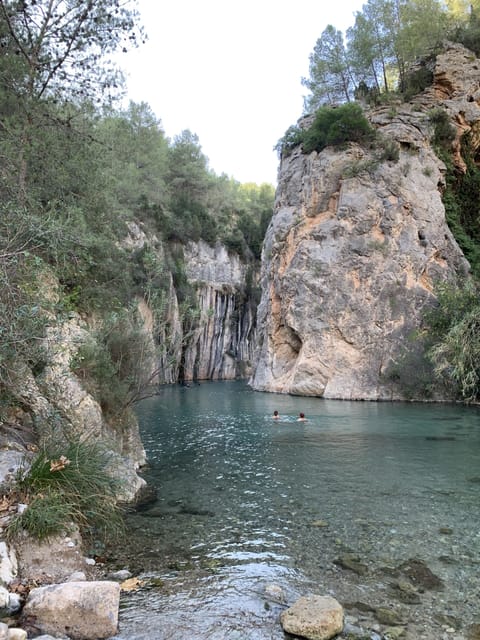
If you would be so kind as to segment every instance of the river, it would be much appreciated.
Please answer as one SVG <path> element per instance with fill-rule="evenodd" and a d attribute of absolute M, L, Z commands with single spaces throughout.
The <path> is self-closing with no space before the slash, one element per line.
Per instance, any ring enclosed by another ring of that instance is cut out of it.
<path fill-rule="evenodd" d="M 335 596 L 346 610 L 347 630 L 377 639 L 392 625 L 405 629 L 406 639 L 463 640 L 478 622 L 480 543 L 480 412 L 478 408 L 442 404 L 386 403 L 337 401 L 254 392 L 244 382 L 210 382 L 185 388 L 178 385 L 163 387 L 159 396 L 142 402 L 137 410 L 149 464 L 144 476 L 158 491 L 158 501 L 128 516 L 129 544 L 116 552 L 116 568 L 126 567 L 140 579 L 140 588 L 122 594 L 119 639 L 141 640 L 275 640 L 285 638 L 278 614 L 300 596 L 313 593 Z M 297 422 L 299 412 L 306 413 L 307 422 Z M 271 419 L 274 409 L 280 412 L 280 421 Z"/>

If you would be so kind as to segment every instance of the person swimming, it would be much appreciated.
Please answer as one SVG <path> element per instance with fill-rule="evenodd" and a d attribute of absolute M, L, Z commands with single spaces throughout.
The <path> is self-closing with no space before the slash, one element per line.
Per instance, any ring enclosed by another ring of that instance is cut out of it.
<path fill-rule="evenodd" d="M 272 418 L 276 420 L 280 419 L 280 416 L 277 410 L 274 410 Z"/>
<path fill-rule="evenodd" d="M 298 421 L 307 421 L 307 418 L 306 418 L 304 413 L 302 412 L 300 412 L 299 417 L 297 420 Z"/>

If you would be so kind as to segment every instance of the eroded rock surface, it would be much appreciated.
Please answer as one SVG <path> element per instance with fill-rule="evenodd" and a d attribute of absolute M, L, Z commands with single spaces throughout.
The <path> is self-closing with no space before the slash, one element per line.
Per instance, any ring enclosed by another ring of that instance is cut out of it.
<path fill-rule="evenodd" d="M 368 114 L 372 123 L 386 139 L 398 145 L 399 161 L 374 159 L 376 151 L 352 144 L 345 150 L 329 148 L 305 156 L 299 147 L 281 161 L 274 215 L 265 239 L 262 266 L 262 294 L 257 323 L 259 341 L 251 384 L 257 390 L 340 399 L 400 399 L 405 396 L 396 383 L 397 367 L 410 368 L 412 378 L 424 364 L 421 345 L 415 338 L 425 312 L 435 302 L 434 287 L 439 282 L 464 280 L 470 268 L 446 223 L 442 196 L 445 168 L 430 146 L 432 131 L 428 115 L 433 106 L 446 109 L 459 135 L 467 130 L 477 131 L 479 119 L 480 70 L 478 60 L 463 48 L 453 44 L 438 58 L 435 75 L 436 83 L 412 103 L 399 105 L 394 112 L 383 107 Z M 413 397 L 425 397 L 420 384 L 411 390 Z M 431 396 L 438 401 L 445 398 L 438 390 Z M 457 69 L 468 62 L 469 73 Z M 440 91 L 440 84 L 451 87 L 447 93 Z"/>

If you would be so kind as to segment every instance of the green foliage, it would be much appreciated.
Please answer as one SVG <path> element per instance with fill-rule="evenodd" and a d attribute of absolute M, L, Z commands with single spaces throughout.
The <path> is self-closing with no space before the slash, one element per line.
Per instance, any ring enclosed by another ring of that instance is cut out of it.
<path fill-rule="evenodd" d="M 61 442 L 50 442 L 35 456 L 27 473 L 18 480 L 18 488 L 28 505 L 25 511 L 12 520 L 8 530 L 9 536 L 15 536 L 22 528 L 39 539 L 47 539 L 56 534 L 66 532 L 73 523 L 79 526 L 83 534 L 97 537 L 110 538 L 120 533 L 122 529 L 122 517 L 114 498 L 119 488 L 118 483 L 107 473 L 106 469 L 110 463 L 110 455 L 101 445 L 87 441 L 73 440 Z"/>
<path fill-rule="evenodd" d="M 27 509 L 20 515 L 14 518 L 8 527 L 7 534 L 9 538 L 15 538 L 22 531 L 26 531 L 33 537 L 41 541 L 46 540 L 54 536 L 68 531 L 74 520 L 74 514 L 70 504 L 67 503 L 63 494 L 57 491 L 47 491 L 37 495 L 32 495 Z"/>
<path fill-rule="evenodd" d="M 288 155 L 295 146 L 302 144 L 304 153 L 315 151 L 319 152 L 328 146 L 342 146 L 349 142 L 367 143 L 374 139 L 374 131 L 365 117 L 361 106 L 352 102 L 336 107 L 323 106 L 316 112 L 314 120 L 310 127 L 304 129 L 299 127 L 290 127 L 287 131 L 285 137 L 278 142 L 276 148 L 284 155 Z"/>
<path fill-rule="evenodd" d="M 32 2 L 18 2 L 11 0 L 0 0 L 0 19 L 2 23 L 2 48 L 17 57 L 16 66 L 8 68 L 10 75 L 4 74 L 13 86 L 11 73 L 16 70 L 15 85 L 19 94 L 37 99 L 47 96 L 74 100 L 83 99 L 87 96 L 98 96 L 99 91 L 114 87 L 117 80 L 115 70 L 105 62 L 106 56 L 121 47 L 125 48 L 137 43 L 144 35 L 136 26 L 137 12 L 132 9 L 132 3 L 118 0 L 101 0 L 86 3 L 82 0 L 70 0 L 67 7 L 61 2 L 52 2 L 48 0 L 36 0 Z"/>
<path fill-rule="evenodd" d="M 374 135 L 374 131 L 366 119 L 360 106 L 354 103 L 347 103 L 336 108 L 324 107 L 318 110 L 311 127 L 306 131 L 303 146 L 305 153 L 309 153 L 314 150 L 319 152 L 328 145 L 339 146 L 351 142 L 361 143 L 371 141 Z"/>
<path fill-rule="evenodd" d="M 378 162 L 388 161 L 397 162 L 399 161 L 400 151 L 398 143 L 394 140 L 376 135 L 376 148 L 378 149 L 378 153 L 376 154 L 376 158 Z"/>
<path fill-rule="evenodd" d="M 8 393 L 15 387 L 17 376 L 25 365 L 37 370 L 41 368 L 44 358 L 43 340 L 47 321 L 47 313 L 52 311 L 52 301 L 45 296 L 38 285 L 43 282 L 48 283 L 51 276 L 48 266 L 42 258 L 33 252 L 38 251 L 48 242 L 48 222 L 31 214 L 26 210 L 4 202 L 0 207 L 0 394 Z"/>
<path fill-rule="evenodd" d="M 425 317 L 429 340 L 433 343 L 429 350 L 429 355 L 434 365 L 436 375 L 458 391 L 459 396 L 467 402 L 480 400 L 480 296 L 477 288 L 472 283 L 468 283 L 464 286 L 459 288 L 444 285 L 438 289 L 438 306 Z"/>
<path fill-rule="evenodd" d="M 154 354 L 151 342 L 135 314 L 124 311 L 120 313 L 112 313 L 106 317 L 100 329 L 96 332 L 95 341 L 82 345 L 71 362 L 72 369 L 84 386 L 98 401 L 107 417 L 117 417 L 146 391 L 151 383 Z"/>
<path fill-rule="evenodd" d="M 460 287 L 447 283 L 439 283 L 435 289 L 435 293 L 437 300 L 437 305 L 425 314 L 424 321 L 429 337 L 432 341 L 437 341 L 445 336 L 453 325 L 457 325 L 461 320 L 478 306 L 480 302 L 478 290 L 471 282 L 467 282 L 464 286 Z"/>
<path fill-rule="evenodd" d="M 433 125 L 433 132 L 432 143 L 440 152 L 445 151 L 450 151 L 452 143 L 456 136 L 456 131 L 450 120 L 448 114 L 445 110 L 438 108 L 429 112 L 428 116 L 430 124 Z"/>
<path fill-rule="evenodd" d="M 422 66 L 418 69 L 406 74 L 403 89 L 403 96 L 406 101 L 408 101 L 414 96 L 420 93 L 433 84 L 433 73 L 427 66 Z"/>
<path fill-rule="evenodd" d="M 93 319 L 98 330 L 97 341 L 82 346 L 73 363 L 82 382 L 95 396 L 114 423 L 123 409 L 142 394 L 141 389 L 149 386 L 154 356 L 133 310 L 142 296 L 154 312 L 154 329 L 158 343 L 166 333 L 165 302 L 174 284 L 186 328 L 193 326 L 197 313 L 196 296 L 186 277 L 183 256 L 176 254 L 176 245 L 200 238 L 211 244 L 235 235 L 241 255 L 252 263 L 260 257 L 263 237 L 273 211 L 274 188 L 270 185 L 243 185 L 224 175 L 216 176 L 209 168 L 196 135 L 186 130 L 170 141 L 148 105 L 131 103 L 125 110 L 102 105 L 103 99 L 119 88 L 114 68 L 102 56 L 120 46 L 134 43 L 141 30 L 135 24 L 134 1 L 113 0 L 57 2 L 19 2 L 0 0 L 0 122 L 1 168 L 0 201 L 0 401 L 12 398 L 24 371 L 39 375 L 46 364 L 43 346 L 46 326 L 77 312 L 84 318 Z M 138 232 L 163 241 L 164 254 L 158 246 L 136 250 L 129 241 Z"/>
<path fill-rule="evenodd" d="M 455 33 L 455 40 L 459 42 L 472 51 L 478 56 L 480 53 L 480 16 L 479 7 L 477 6 L 471 10 L 468 21 L 459 24 Z"/>
<path fill-rule="evenodd" d="M 310 57 L 309 77 L 301 80 L 310 92 L 304 99 L 306 114 L 325 104 L 348 101 L 354 97 L 372 104 L 383 103 L 382 95 L 388 95 L 394 90 L 408 99 L 431 85 L 432 75 L 426 67 L 410 71 L 422 59 L 432 58 L 439 50 L 446 39 L 461 41 L 476 52 L 479 48 L 480 36 L 477 5 L 469 12 L 469 3 L 465 2 L 459 11 L 452 1 L 446 2 L 439 0 L 367 0 L 360 11 L 355 12 L 355 23 L 346 32 L 346 44 L 343 34 L 330 25 L 326 28 L 317 41 Z"/>
<path fill-rule="evenodd" d="M 310 56 L 310 78 L 302 78 L 302 84 L 308 88 L 311 93 L 305 100 L 305 113 L 312 113 L 323 105 L 338 102 L 349 101 L 352 82 L 352 78 L 342 32 L 336 29 L 332 25 L 328 25 L 317 41 L 313 52 Z"/>
<path fill-rule="evenodd" d="M 290 155 L 291 151 L 298 146 L 303 143 L 304 137 L 304 129 L 296 125 L 291 125 L 287 130 L 284 136 L 279 140 L 275 146 L 275 149 L 280 157 Z"/>
<path fill-rule="evenodd" d="M 473 157 L 470 137 L 467 135 L 462 138 L 462 155 L 466 163 L 467 169 L 465 173 L 459 173 L 455 168 L 450 155 L 443 147 L 437 147 L 437 153 L 445 163 L 447 167 L 447 173 L 446 180 L 447 186 L 443 194 L 443 201 L 445 208 L 447 222 L 455 238 L 470 264 L 475 277 L 480 278 L 480 210 L 478 202 L 478 190 L 480 186 L 480 172 Z M 447 125 L 441 124 L 442 131 L 445 127 L 447 131 L 445 144 L 448 146 L 451 139 Z"/>

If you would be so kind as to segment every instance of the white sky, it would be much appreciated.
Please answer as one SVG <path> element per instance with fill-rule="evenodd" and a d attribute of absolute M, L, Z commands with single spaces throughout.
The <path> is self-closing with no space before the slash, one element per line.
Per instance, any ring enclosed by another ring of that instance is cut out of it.
<path fill-rule="evenodd" d="M 343 31 L 354 24 L 354 11 L 360 11 L 365 0 L 243 0 L 240 4 L 229 0 L 138 0 L 141 18 L 149 37 L 145 45 L 120 57 L 121 65 L 127 77 L 128 97 L 136 102 L 146 101 L 161 121 L 166 135 L 171 139 L 186 128 L 197 134 L 204 154 L 209 158 L 209 165 L 218 175 L 225 173 L 241 182 L 276 183 L 278 159 L 273 147 L 289 126 L 295 123 L 302 114 L 304 96 L 307 92 L 301 84 L 301 77 L 308 76 L 309 56 L 325 27 L 330 24 Z"/>

